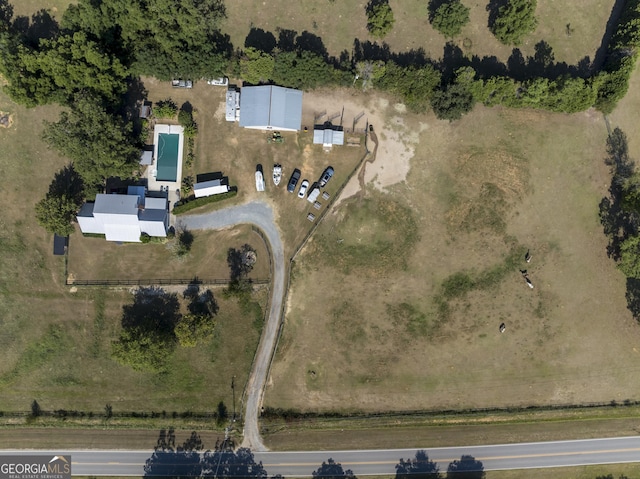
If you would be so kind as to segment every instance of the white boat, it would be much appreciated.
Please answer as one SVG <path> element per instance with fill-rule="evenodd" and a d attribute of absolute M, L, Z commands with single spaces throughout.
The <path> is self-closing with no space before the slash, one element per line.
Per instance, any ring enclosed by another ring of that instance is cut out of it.
<path fill-rule="evenodd" d="M 262 172 L 260 171 L 256 171 L 255 175 L 256 185 L 256 190 L 260 192 L 265 190 L 265 184 Z"/>
<path fill-rule="evenodd" d="M 277 164 L 275 164 L 273 168 L 273 180 L 275 185 L 278 186 L 280 183 L 282 176 L 282 169 L 281 165 Z"/>

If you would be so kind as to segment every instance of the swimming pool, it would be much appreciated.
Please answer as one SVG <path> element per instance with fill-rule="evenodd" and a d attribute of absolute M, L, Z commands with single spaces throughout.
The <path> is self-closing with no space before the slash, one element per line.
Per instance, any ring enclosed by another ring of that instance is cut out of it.
<path fill-rule="evenodd" d="M 176 182 L 177 178 L 180 134 L 164 133 L 158 133 L 157 156 L 157 168 L 156 181 L 167 181 Z"/>

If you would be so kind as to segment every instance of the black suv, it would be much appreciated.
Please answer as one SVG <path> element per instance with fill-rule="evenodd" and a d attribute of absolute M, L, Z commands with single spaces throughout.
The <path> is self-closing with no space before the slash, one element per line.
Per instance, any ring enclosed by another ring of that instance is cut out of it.
<path fill-rule="evenodd" d="M 321 188 L 325 186 L 332 177 L 334 173 L 334 169 L 331 167 L 327 167 L 324 172 L 320 180 L 319 185 Z"/>
<path fill-rule="evenodd" d="M 301 172 L 299 169 L 295 169 L 292 174 L 288 183 L 287 190 L 288 192 L 293 193 L 295 190 L 297 184 L 301 176 Z"/>

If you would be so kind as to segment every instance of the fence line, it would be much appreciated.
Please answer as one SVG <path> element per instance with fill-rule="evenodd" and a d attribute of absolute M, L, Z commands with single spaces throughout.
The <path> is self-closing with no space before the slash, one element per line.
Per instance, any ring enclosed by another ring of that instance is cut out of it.
<path fill-rule="evenodd" d="M 196 277 L 192 278 L 146 279 L 110 279 L 98 280 L 66 279 L 66 286 L 106 286 L 155 285 L 168 285 L 209 284 L 226 285 L 230 283 L 230 279 L 206 279 Z M 270 279 L 249 279 L 250 283 L 255 284 L 269 284 Z"/>
<path fill-rule="evenodd" d="M 354 175 L 358 173 L 363 164 L 372 152 L 369 150 L 368 145 L 369 130 L 367 121 L 367 126 L 365 129 L 365 153 L 356 166 L 341 185 L 336 192 L 331 198 L 319 216 L 294 252 L 290 259 L 290 263 L 294 262 L 296 257 L 319 226 L 325 216 L 331 208 L 335 200 L 339 197 L 343 190 Z"/>

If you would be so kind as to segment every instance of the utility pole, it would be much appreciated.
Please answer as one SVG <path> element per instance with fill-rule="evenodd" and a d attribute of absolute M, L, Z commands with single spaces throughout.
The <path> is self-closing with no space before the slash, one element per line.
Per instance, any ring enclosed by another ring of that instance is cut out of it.
<path fill-rule="evenodd" d="M 232 422 L 235 422 L 235 374 L 232 378 L 231 389 L 232 389 L 233 403 L 233 411 Z"/>

